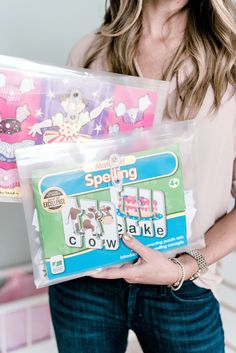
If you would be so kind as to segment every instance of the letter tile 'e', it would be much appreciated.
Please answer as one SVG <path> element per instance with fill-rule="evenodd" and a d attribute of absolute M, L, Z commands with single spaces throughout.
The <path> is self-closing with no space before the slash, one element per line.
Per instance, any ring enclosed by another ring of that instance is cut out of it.
<path fill-rule="evenodd" d="M 153 237 L 154 235 L 153 223 L 152 218 L 153 214 L 153 210 L 151 195 L 151 190 L 147 189 L 139 189 L 139 194 L 140 214 L 141 218 L 140 225 L 142 229 L 142 232 L 143 236 L 148 237 Z"/>
<path fill-rule="evenodd" d="M 167 232 L 166 225 L 166 215 L 165 198 L 164 193 L 161 191 L 154 190 L 156 191 L 153 191 L 153 195 L 154 213 L 154 221 L 155 233 L 156 237 L 158 237 L 162 238 L 166 236 Z"/>

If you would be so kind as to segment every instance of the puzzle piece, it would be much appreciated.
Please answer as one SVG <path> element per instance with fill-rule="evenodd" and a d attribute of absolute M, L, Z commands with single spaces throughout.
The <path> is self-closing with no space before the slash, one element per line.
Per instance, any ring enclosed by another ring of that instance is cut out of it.
<path fill-rule="evenodd" d="M 62 210 L 62 215 L 64 231 L 65 242 L 67 246 L 72 247 L 81 247 L 83 246 L 82 241 L 82 232 L 80 224 L 79 216 L 83 213 L 78 207 L 77 203 L 76 198 L 70 197 L 66 199 L 66 203 L 64 208 Z"/>
<path fill-rule="evenodd" d="M 141 219 L 139 223 L 139 224 L 142 229 L 142 235 L 146 236 L 147 237 L 153 237 L 154 235 L 154 230 L 152 217 L 153 215 L 152 207 L 153 208 L 151 197 L 151 190 L 143 189 L 139 189 L 139 197 L 140 207 Z"/>
<path fill-rule="evenodd" d="M 166 217 L 165 200 L 165 196 L 163 192 L 155 190 L 154 192 L 153 190 L 153 204 L 154 202 L 157 206 L 157 208 L 158 209 L 154 210 L 154 224 L 156 237 L 160 237 L 161 238 L 165 237 L 167 233 L 166 224 Z"/>

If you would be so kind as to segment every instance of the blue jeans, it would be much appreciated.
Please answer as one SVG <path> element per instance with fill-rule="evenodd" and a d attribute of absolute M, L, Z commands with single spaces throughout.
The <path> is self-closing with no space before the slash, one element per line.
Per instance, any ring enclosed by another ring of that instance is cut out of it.
<path fill-rule="evenodd" d="M 180 290 L 175 292 L 166 286 L 158 286 L 129 284 L 122 280 L 104 280 L 86 277 L 52 286 L 49 290 L 51 311 L 58 347 L 60 353 L 122 353 L 126 350 L 128 330 L 132 329 L 136 334 L 144 352 L 153 353 L 224 353 L 224 337 L 218 303 L 211 291 L 199 287 L 190 281 L 186 281 Z"/>

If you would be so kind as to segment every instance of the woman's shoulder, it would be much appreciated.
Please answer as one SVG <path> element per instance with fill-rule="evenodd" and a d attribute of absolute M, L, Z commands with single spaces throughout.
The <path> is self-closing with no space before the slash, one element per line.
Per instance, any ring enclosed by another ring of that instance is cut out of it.
<path fill-rule="evenodd" d="M 70 53 L 67 61 L 67 65 L 74 68 L 83 67 L 84 65 L 84 59 L 89 49 L 92 49 L 96 42 L 97 36 L 96 32 L 93 32 L 86 35 L 77 41 L 73 47 Z M 100 70 L 104 69 L 103 66 L 102 62 L 103 62 L 99 56 L 95 61 L 96 62 L 92 63 L 91 68 L 94 69 Z"/>

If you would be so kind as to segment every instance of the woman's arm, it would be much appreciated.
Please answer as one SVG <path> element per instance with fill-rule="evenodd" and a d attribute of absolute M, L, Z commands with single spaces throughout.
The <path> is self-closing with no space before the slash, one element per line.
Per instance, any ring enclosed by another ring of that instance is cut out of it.
<path fill-rule="evenodd" d="M 236 206 L 230 213 L 226 215 L 212 226 L 205 235 L 205 239 L 206 247 L 200 250 L 205 258 L 208 265 L 210 265 L 218 261 L 236 249 Z M 190 278 L 193 273 L 193 267 L 196 261 L 187 255 L 183 255 L 179 258 L 186 269 L 186 278 Z"/>
<path fill-rule="evenodd" d="M 168 260 L 166 256 L 159 252 L 149 248 L 140 243 L 137 239 L 124 234 L 123 239 L 126 245 L 137 253 L 140 257 L 139 261 L 134 264 L 126 264 L 119 268 L 110 268 L 99 271 L 92 272 L 92 277 L 108 279 L 123 278 L 130 283 L 154 284 L 159 285 L 171 285 L 179 279 L 179 266 Z M 218 221 L 205 235 L 206 247 L 200 250 L 206 259 L 207 264 L 210 265 L 216 262 L 231 252 L 236 249 L 236 207 L 231 212 Z M 189 255 L 182 255 L 178 258 L 185 267 L 186 275 L 185 279 L 189 279 L 192 275 L 198 271 L 198 266 L 196 261 Z"/>

